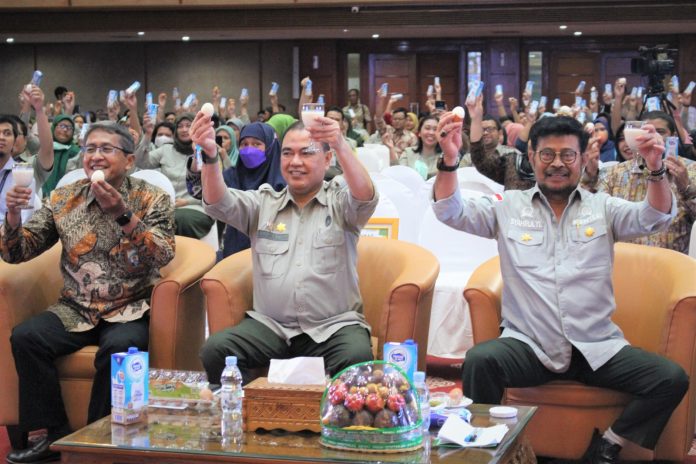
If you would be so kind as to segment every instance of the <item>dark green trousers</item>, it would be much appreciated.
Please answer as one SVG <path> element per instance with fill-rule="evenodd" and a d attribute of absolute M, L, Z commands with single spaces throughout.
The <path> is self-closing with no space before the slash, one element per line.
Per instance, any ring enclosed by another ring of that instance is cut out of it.
<path fill-rule="evenodd" d="M 262 367 L 268 367 L 271 359 L 282 359 L 302 356 L 323 357 L 326 371 L 332 376 L 348 366 L 373 359 L 369 333 L 366 329 L 358 325 L 352 325 L 341 328 L 323 343 L 316 343 L 305 333 L 292 338 L 289 345 L 269 328 L 252 318 L 247 317 L 237 325 L 211 335 L 201 349 L 200 356 L 210 382 L 215 384 L 219 383 L 219 378 L 225 363 L 225 356 L 236 355 L 245 385 L 253 379 L 249 370 Z"/>
<path fill-rule="evenodd" d="M 689 378 L 680 366 L 668 359 L 632 346 L 626 346 L 599 369 L 593 371 L 581 353 L 574 348 L 569 369 L 563 373 L 555 373 L 548 370 L 538 359 L 531 348 L 524 342 L 510 338 L 498 338 L 475 346 L 467 352 L 462 374 L 465 395 L 478 403 L 499 404 L 506 387 L 529 387 L 543 384 L 553 380 L 575 380 L 588 385 L 612 389 L 633 394 L 634 398 L 627 406 L 611 427 L 616 434 L 645 448 L 654 449 L 663 428 L 688 389 Z"/>
<path fill-rule="evenodd" d="M 179 235 L 199 239 L 208 234 L 215 221 L 203 212 L 188 208 L 175 208 L 175 215 L 176 235 Z"/>

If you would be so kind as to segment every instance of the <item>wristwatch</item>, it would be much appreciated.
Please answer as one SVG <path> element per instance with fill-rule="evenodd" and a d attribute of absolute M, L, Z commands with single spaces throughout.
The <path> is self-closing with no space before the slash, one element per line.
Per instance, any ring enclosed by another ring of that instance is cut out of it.
<path fill-rule="evenodd" d="M 202 154 L 202 159 L 204 164 L 216 164 L 219 162 L 220 158 L 219 154 L 217 151 L 216 154 L 214 158 L 211 158 L 205 154 Z"/>
<path fill-rule="evenodd" d="M 115 221 L 118 225 L 122 227 L 127 225 L 130 223 L 133 213 L 131 210 L 126 210 L 123 214 L 115 218 Z"/>
<path fill-rule="evenodd" d="M 441 155 L 438 159 L 436 166 L 439 171 L 452 172 L 456 171 L 459 167 L 459 164 L 461 159 L 461 155 L 458 155 L 455 164 L 450 166 L 451 165 L 446 165 L 444 161 L 444 155 Z"/>

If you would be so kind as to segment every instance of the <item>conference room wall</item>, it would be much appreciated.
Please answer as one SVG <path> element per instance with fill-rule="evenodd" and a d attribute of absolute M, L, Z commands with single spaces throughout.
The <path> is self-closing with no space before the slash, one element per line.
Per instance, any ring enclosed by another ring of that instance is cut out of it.
<path fill-rule="evenodd" d="M 149 91 L 156 95 L 163 91 L 170 95 L 168 108 L 172 108 L 171 93 L 173 87 L 178 87 L 183 101 L 188 93 L 195 92 L 201 103 L 210 99 L 211 91 L 214 85 L 220 86 L 223 97 L 237 98 L 242 87 L 248 88 L 250 96 L 249 111 L 254 114 L 262 106 L 268 106 L 268 90 L 272 81 L 280 83 L 279 101 L 293 110 L 296 103 L 292 98 L 292 45 L 286 42 L 267 41 L 263 42 L 227 42 L 151 43 L 140 44 L 108 43 L 41 44 L 31 45 L 14 44 L 0 46 L 0 54 L 3 58 L 4 77 L 0 83 L 0 113 L 15 113 L 19 110 L 17 96 L 20 90 L 30 79 L 34 69 L 40 69 L 44 74 L 42 86 L 47 95 L 47 101 L 53 101 L 53 89 L 60 84 L 76 91 L 78 102 L 83 110 L 105 108 L 108 89 L 125 89 L 136 79 L 143 85 L 138 95 L 141 104 L 144 100 L 144 92 Z"/>

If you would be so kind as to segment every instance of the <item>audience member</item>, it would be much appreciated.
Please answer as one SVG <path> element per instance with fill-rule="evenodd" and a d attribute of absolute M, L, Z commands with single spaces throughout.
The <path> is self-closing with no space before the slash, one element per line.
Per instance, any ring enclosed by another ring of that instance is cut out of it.
<path fill-rule="evenodd" d="M 418 130 L 418 144 L 416 148 L 407 148 L 399 160 L 399 164 L 408 166 L 414 169 L 425 179 L 432 177 L 438 172 L 436 166 L 442 151 L 438 143 L 436 131 L 439 119 L 435 116 L 427 116 L 422 118 Z"/>
<path fill-rule="evenodd" d="M 360 101 L 360 91 L 356 88 L 348 90 L 348 104 L 343 108 L 343 112 L 350 118 L 354 129 L 363 129 L 369 133 L 372 133 L 373 129 L 372 124 L 372 119 L 369 108 Z"/>
<path fill-rule="evenodd" d="M 194 152 L 190 134 L 190 128 L 194 115 L 190 113 L 184 113 L 177 118 L 175 125 L 174 144 L 165 144 L 153 150 L 144 152 L 141 157 L 136 158 L 136 166 L 142 169 L 158 169 L 172 182 L 176 194 L 175 209 L 176 234 L 196 238 L 202 238 L 208 233 L 214 224 L 214 220 L 204 213 L 200 199 L 194 198 L 188 191 L 186 187 L 186 166 L 187 160 Z"/>
<path fill-rule="evenodd" d="M 19 427 L 25 431 L 47 428 L 49 433 L 27 449 L 12 451 L 6 459 L 11 463 L 43 462 L 58 455 L 49 449 L 50 444 L 70 432 L 55 365 L 56 359 L 88 345 L 99 345 L 95 361 L 96 369 L 87 418 L 90 423 L 110 413 L 110 383 L 111 355 L 134 346 L 147 351 L 149 337 L 148 320 L 148 301 L 154 283 L 159 276 L 159 268 L 167 264 L 174 256 L 173 216 L 170 198 L 164 191 L 142 180 L 127 177 L 126 172 L 134 162 L 132 138 L 126 130 L 112 122 L 92 124 L 87 134 L 83 167 L 89 177 L 98 169 L 104 172 L 106 179 L 93 182 L 85 179 L 54 190 L 42 208 L 26 223 L 22 222 L 18 205 L 32 198 L 30 189 L 15 187 L 7 193 L 7 220 L 0 230 L 2 259 L 10 264 L 29 260 L 45 251 L 60 240 L 63 246 L 60 266 L 64 281 L 60 300 L 45 311 L 23 322 L 14 328 L 10 339 L 19 381 Z"/>
<path fill-rule="evenodd" d="M 683 369 L 673 361 L 631 346 L 610 318 L 615 307 L 612 285 L 613 240 L 652 233 L 666 227 L 674 215 L 676 206 L 667 182 L 662 157 L 664 146 L 653 126 L 646 126 L 647 134 L 639 137 L 640 151 L 652 176 L 645 199 L 639 202 L 621 200 L 602 193 L 594 194 L 577 187 L 586 161 L 587 135 L 576 120 L 564 117 L 542 118 L 532 129 L 529 159 L 535 172 L 536 186 L 526 191 L 507 191 L 500 203 L 488 197 L 463 199 L 458 192 L 456 174 L 439 171 L 434 187 L 435 215 L 451 227 L 498 240 L 503 282 L 502 333 L 499 338 L 476 345 L 467 352 L 462 374 L 465 395 L 477 403 L 495 404 L 500 402 L 505 388 L 534 386 L 554 380 L 572 380 L 631 393 L 632 398 L 617 420 L 601 435 L 596 429 L 582 462 L 615 463 L 622 447 L 630 441 L 648 449 L 654 449 L 663 428 L 688 389 L 689 380 Z M 456 166 L 462 124 L 448 114 L 441 119 L 438 131 L 448 133 L 441 142 L 445 167 Z"/>
<path fill-rule="evenodd" d="M 494 181 L 504 186 L 506 190 L 526 190 L 534 185 L 534 173 L 526 156 L 516 149 L 501 145 L 500 140 L 501 125 L 490 115 L 483 116 L 483 96 L 479 96 L 474 102 L 467 102 L 467 108 L 471 117 L 470 142 L 471 161 L 479 172 Z"/>

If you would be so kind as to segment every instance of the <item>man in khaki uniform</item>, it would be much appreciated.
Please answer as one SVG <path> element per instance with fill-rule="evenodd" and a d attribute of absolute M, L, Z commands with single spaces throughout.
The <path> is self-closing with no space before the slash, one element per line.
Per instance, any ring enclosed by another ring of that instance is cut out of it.
<path fill-rule="evenodd" d="M 202 173 L 203 197 L 208 214 L 233 226 L 250 237 L 253 263 L 254 308 L 239 324 L 212 335 L 201 350 L 201 357 L 211 383 L 218 382 L 227 355 L 236 355 L 245 383 L 251 380 L 249 369 L 267 366 L 272 358 L 286 358 L 298 356 L 322 356 L 329 374 L 334 374 L 352 364 L 372 359 L 368 325 L 363 314 L 356 267 L 358 238 L 361 230 L 376 208 L 378 195 L 367 172 L 344 140 L 338 122 L 325 117 L 318 117 L 310 129 L 297 122 L 286 131 L 281 150 L 281 171 L 288 187 L 278 193 L 265 184 L 253 192 L 228 189 L 224 183 L 218 163 L 214 132 L 209 118 L 199 112 L 191 128 L 192 138 L 205 152 Z M 343 177 L 326 183 L 323 179 L 331 159 L 332 148 L 343 168 Z"/>

